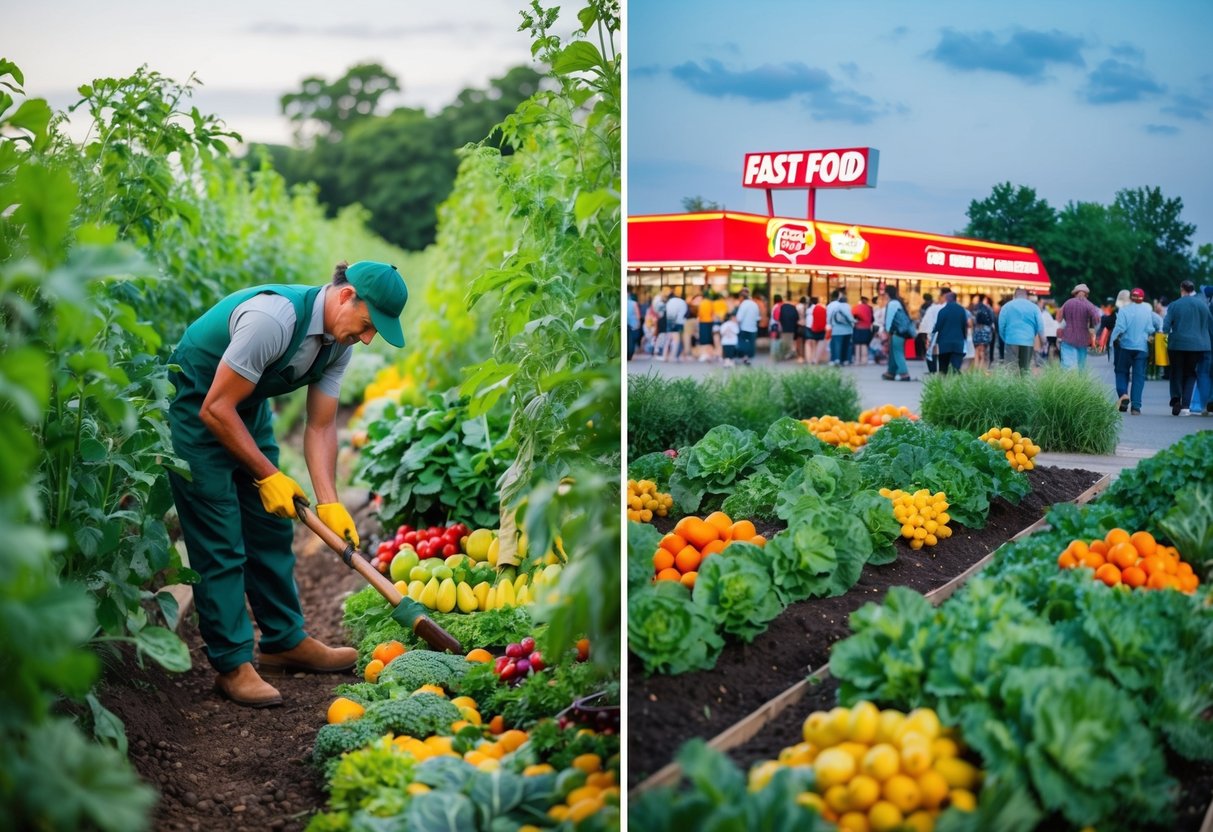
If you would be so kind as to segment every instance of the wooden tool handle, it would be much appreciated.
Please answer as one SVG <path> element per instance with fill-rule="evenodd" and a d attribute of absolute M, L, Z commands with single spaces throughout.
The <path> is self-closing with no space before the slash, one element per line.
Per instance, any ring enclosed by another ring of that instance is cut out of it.
<path fill-rule="evenodd" d="M 348 566 L 356 571 L 369 583 L 394 607 L 400 603 L 402 596 L 390 579 L 371 566 L 363 554 L 322 522 L 305 501 L 295 497 L 295 506 L 298 518 L 323 540 Z"/>

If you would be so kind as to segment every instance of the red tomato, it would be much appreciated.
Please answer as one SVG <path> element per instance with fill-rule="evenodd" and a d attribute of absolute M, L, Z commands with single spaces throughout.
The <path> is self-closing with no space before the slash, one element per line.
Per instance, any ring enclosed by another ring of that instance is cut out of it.
<path fill-rule="evenodd" d="M 419 539 L 417 531 L 409 531 L 404 534 L 403 543 L 415 546 Z"/>
<path fill-rule="evenodd" d="M 450 543 L 446 543 L 441 550 L 443 557 L 448 557 L 458 553 L 458 547 L 454 544 Z"/>

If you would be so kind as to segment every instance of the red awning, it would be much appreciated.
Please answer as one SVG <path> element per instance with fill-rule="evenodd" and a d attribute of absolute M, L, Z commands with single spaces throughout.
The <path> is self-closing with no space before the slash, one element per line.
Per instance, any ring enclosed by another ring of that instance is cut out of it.
<path fill-rule="evenodd" d="M 729 212 L 633 216 L 628 219 L 627 268 L 696 269 L 708 267 L 776 269 L 856 274 L 891 278 L 944 279 L 1048 289 L 1050 280 L 1038 255 L 1032 248 L 905 230 Z"/>

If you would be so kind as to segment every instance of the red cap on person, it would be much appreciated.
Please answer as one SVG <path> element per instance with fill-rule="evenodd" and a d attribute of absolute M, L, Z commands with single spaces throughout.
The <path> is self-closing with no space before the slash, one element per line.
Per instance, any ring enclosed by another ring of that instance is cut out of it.
<path fill-rule="evenodd" d="M 1145 294 L 1144 290 L 1140 288 L 1134 288 L 1130 294 L 1131 299 L 1139 301 L 1144 300 Z"/>

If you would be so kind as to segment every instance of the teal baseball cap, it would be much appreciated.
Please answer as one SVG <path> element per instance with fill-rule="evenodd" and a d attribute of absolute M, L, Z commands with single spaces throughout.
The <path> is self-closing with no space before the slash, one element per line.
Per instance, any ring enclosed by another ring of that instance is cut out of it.
<path fill-rule="evenodd" d="M 405 343 L 399 318 L 408 299 L 408 290 L 404 280 L 394 265 L 371 261 L 359 261 L 349 266 L 346 271 L 346 278 L 356 291 L 359 298 L 366 301 L 374 327 L 388 343 L 398 348 L 403 347 Z"/>

